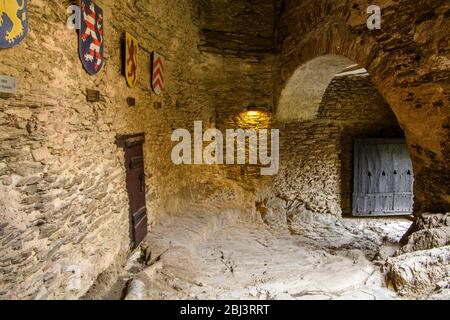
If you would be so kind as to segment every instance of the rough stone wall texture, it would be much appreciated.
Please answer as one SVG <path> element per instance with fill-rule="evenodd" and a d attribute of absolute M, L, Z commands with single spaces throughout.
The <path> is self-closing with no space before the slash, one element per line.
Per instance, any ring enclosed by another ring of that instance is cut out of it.
<path fill-rule="evenodd" d="M 144 147 L 149 225 L 171 214 L 179 214 L 201 207 L 208 212 L 232 205 L 251 210 L 255 203 L 253 194 L 262 180 L 249 178 L 247 168 L 238 167 L 225 170 L 217 166 L 174 167 L 170 159 L 172 130 L 176 128 L 192 129 L 194 120 L 204 120 L 204 127 L 249 125 L 238 116 L 250 105 L 272 110 L 283 85 L 294 71 L 305 62 L 315 57 L 332 53 L 346 56 L 368 69 L 377 88 L 393 108 L 408 138 L 417 176 L 416 191 L 419 209 L 439 210 L 448 207 L 449 111 L 449 40 L 448 35 L 450 6 L 447 1 L 383 1 L 384 27 L 383 31 L 369 32 L 365 29 L 366 1 L 334 1 L 328 0 L 286 1 L 278 30 L 273 25 L 275 15 L 281 9 L 279 1 L 174 0 L 162 1 L 97 0 L 105 8 L 106 66 L 97 77 L 88 76 L 79 62 L 77 33 L 65 28 L 69 0 L 57 1 L 29 0 L 30 34 L 17 48 L 0 51 L 0 74 L 14 75 L 20 84 L 16 97 L 0 97 L 0 284 L 0 298 L 77 298 L 84 294 L 99 275 L 126 258 L 130 246 L 129 233 L 128 200 L 125 185 L 124 154 L 114 143 L 116 135 L 145 132 L 147 142 Z M 281 128 L 284 149 L 297 155 L 305 148 L 304 160 L 315 165 L 301 173 L 292 158 L 286 165 L 306 183 L 299 188 L 291 181 L 278 184 L 280 192 L 292 198 L 303 190 L 311 209 L 339 214 L 339 198 L 335 193 L 339 187 L 338 154 L 342 125 L 328 119 L 317 122 L 273 125 Z M 128 88 L 121 74 L 120 38 L 126 30 L 140 39 L 140 81 L 134 89 Z M 159 49 L 166 55 L 166 92 L 159 98 L 150 90 L 150 52 Z M 74 267 L 81 269 L 81 290 L 70 291 L 67 287 Z M 99 89 L 103 97 L 99 103 L 86 103 L 86 89 Z M 332 181 L 324 186 L 323 180 L 310 178 L 323 175 L 318 163 Z M 126 102 L 128 95 L 137 98 L 137 107 L 129 108 Z M 309 137 L 313 137 L 324 150 L 318 149 Z M 297 143 L 288 137 L 293 135 L 302 137 Z M 354 125 L 363 133 L 365 125 Z M 281 55 L 273 55 L 276 48 Z"/>
<path fill-rule="evenodd" d="M 334 78 L 325 93 L 316 118 L 309 121 L 284 123 L 281 127 L 280 154 L 280 173 L 275 179 L 272 193 L 290 202 L 300 202 L 310 211 L 337 215 L 351 213 L 351 201 L 353 185 L 353 144 L 355 138 L 394 138 L 401 137 L 402 133 L 395 117 L 390 108 L 374 87 L 368 75 L 339 76 Z"/>
<path fill-rule="evenodd" d="M 246 57 L 246 58 L 226 56 L 222 58 L 224 61 L 224 66 L 223 70 L 218 72 L 219 75 L 217 85 L 212 86 L 211 91 L 214 95 L 216 103 L 216 115 L 217 127 L 225 133 L 225 129 L 262 129 L 271 128 L 272 122 L 272 118 L 269 112 L 258 112 L 258 115 L 254 118 L 248 115 L 247 108 L 253 106 L 259 107 L 263 110 L 271 110 L 272 102 L 272 96 L 270 88 L 272 87 L 272 72 L 271 67 L 273 58 L 269 57 Z M 223 168 L 228 178 L 237 181 L 245 181 L 244 184 L 248 186 L 258 184 L 261 177 L 259 166 L 235 165 L 229 165 Z M 258 189 L 254 185 L 253 190 Z"/>
<path fill-rule="evenodd" d="M 159 216 L 180 209 L 180 203 L 216 198 L 223 202 L 226 197 L 233 198 L 224 193 L 217 196 L 210 180 L 219 180 L 222 175 L 216 174 L 213 179 L 208 173 L 218 172 L 215 167 L 175 167 L 170 160 L 172 129 L 192 126 L 194 120 L 204 120 L 208 124 L 214 116 L 213 99 L 206 91 L 203 73 L 209 61 L 198 53 L 200 19 L 197 4 L 189 0 L 157 1 L 97 1 L 104 8 L 106 44 L 106 65 L 98 76 L 90 76 L 84 71 L 78 56 L 78 34 L 66 28 L 66 9 L 72 1 L 59 1 L 29 0 L 30 33 L 23 43 L 14 48 L 0 51 L 0 73 L 15 76 L 19 83 L 16 97 L 0 97 L 0 252 L 0 298 L 23 298 L 30 299 L 77 298 L 87 291 L 97 276 L 118 260 L 125 260 L 130 247 L 128 200 L 125 183 L 124 153 L 115 144 L 115 135 L 144 132 L 147 138 L 144 148 L 148 208 L 150 224 Z M 139 60 L 139 82 L 135 88 L 130 89 L 121 75 L 121 37 L 126 30 L 140 39 Z M 166 56 L 166 92 L 157 98 L 150 90 L 150 52 L 160 49 Z M 80 290 L 68 290 L 73 267 L 82 275 Z M 86 103 L 86 89 L 98 89 L 101 93 L 101 101 L 97 103 Z M 129 108 L 125 99 L 130 96 L 137 99 L 137 107 Z M 154 102 L 162 102 L 161 108 Z"/>
<path fill-rule="evenodd" d="M 332 54 L 344 56 L 364 67 L 369 71 L 375 86 L 392 108 L 405 132 L 413 162 L 416 175 L 415 185 L 416 211 L 445 212 L 450 208 L 449 187 L 450 162 L 449 123 L 450 113 L 449 102 L 450 82 L 450 36 L 447 31 L 450 26 L 450 3 L 445 0 L 397 1 L 383 0 L 377 3 L 382 9 L 382 30 L 369 30 L 366 25 L 368 15 L 366 11 L 371 2 L 364 0 L 351 1 L 313 0 L 302 1 L 285 0 L 283 14 L 278 20 L 276 49 L 281 53 L 277 62 L 275 82 L 275 100 L 279 99 L 282 89 L 295 71 L 306 62 L 323 55 Z"/>
<path fill-rule="evenodd" d="M 217 67 L 211 68 L 204 75 L 208 80 L 208 86 L 209 92 L 214 99 L 216 126 L 223 131 L 236 128 L 249 129 L 270 128 L 272 121 L 270 113 L 273 103 L 273 66 L 274 24 L 277 8 L 276 1 L 261 1 L 247 0 L 241 1 L 219 0 L 203 1 L 201 12 L 203 19 L 203 26 L 200 33 L 201 40 L 199 48 L 210 61 L 210 65 Z M 256 166 L 248 166 L 237 165 L 220 167 L 226 174 L 227 178 L 237 182 L 245 188 L 253 192 L 257 190 L 260 183 L 260 168 Z M 246 113 L 248 107 L 255 107 L 267 111 L 261 113 L 256 117 L 248 117 Z"/>
<path fill-rule="evenodd" d="M 278 6 L 276 1 L 268 1 L 246 0 L 239 1 L 227 0 L 202 0 L 201 11 L 204 17 L 204 24 L 201 33 L 201 41 L 200 46 L 202 49 L 217 53 L 221 55 L 226 54 L 249 56 L 264 54 L 273 52 L 274 42 L 274 23 Z"/>

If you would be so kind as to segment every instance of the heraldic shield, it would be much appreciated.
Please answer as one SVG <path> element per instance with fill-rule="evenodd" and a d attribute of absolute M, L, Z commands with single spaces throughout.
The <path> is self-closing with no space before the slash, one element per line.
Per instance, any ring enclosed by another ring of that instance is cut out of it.
<path fill-rule="evenodd" d="M 164 66 L 165 60 L 164 56 L 163 56 L 157 52 L 153 52 L 152 59 L 152 88 L 156 95 L 160 95 L 164 90 L 164 83 L 165 77 Z"/>
<path fill-rule="evenodd" d="M 125 51 L 125 76 L 128 84 L 131 88 L 137 83 L 138 75 L 138 40 L 128 33 L 126 33 L 125 40 L 126 44 Z"/>
<path fill-rule="evenodd" d="M 15 46 L 19 44 L 26 36 L 28 32 L 28 23 L 27 4 L 27 0 L 0 0 L 0 48 L 10 48 Z"/>
<path fill-rule="evenodd" d="M 79 47 L 80 57 L 85 68 L 89 74 L 94 75 L 100 72 L 104 64 L 104 51 L 103 10 L 96 4 L 94 0 L 80 0 L 81 16 L 81 27 L 79 33 Z"/>

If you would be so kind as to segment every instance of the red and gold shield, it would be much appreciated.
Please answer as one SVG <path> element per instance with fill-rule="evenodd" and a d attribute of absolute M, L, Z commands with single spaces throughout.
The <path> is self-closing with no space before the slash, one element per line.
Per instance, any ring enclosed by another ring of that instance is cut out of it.
<path fill-rule="evenodd" d="M 138 77 L 138 46 L 139 48 L 138 40 L 127 32 L 125 36 L 125 42 L 126 46 L 125 51 L 125 76 L 128 84 L 131 88 L 137 83 Z"/>

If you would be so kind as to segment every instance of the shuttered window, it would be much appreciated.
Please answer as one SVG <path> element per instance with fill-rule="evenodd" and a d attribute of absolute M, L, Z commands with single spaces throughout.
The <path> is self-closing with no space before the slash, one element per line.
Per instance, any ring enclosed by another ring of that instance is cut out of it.
<path fill-rule="evenodd" d="M 378 140 L 373 139 L 371 140 L 356 140 L 355 144 L 354 173 L 353 215 L 357 216 L 370 216 L 411 214 L 413 210 L 413 169 L 406 142 L 400 139 L 388 139 Z"/>

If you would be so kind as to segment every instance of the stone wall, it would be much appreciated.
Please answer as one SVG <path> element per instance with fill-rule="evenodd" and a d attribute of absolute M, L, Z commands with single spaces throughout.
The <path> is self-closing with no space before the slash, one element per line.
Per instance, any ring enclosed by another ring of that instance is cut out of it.
<path fill-rule="evenodd" d="M 365 1 L 311 1 L 279 1 L 175 0 L 97 1 L 105 9 L 106 65 L 98 76 L 88 76 L 78 58 L 78 34 L 66 28 L 66 8 L 75 1 L 28 0 L 30 33 L 18 47 L 0 51 L 0 74 L 15 76 L 19 82 L 17 96 L 0 96 L 0 292 L 0 298 L 42 299 L 77 298 L 83 295 L 100 275 L 124 262 L 130 250 L 128 199 L 125 182 L 124 154 L 115 144 L 116 135 L 144 132 L 147 140 L 144 147 L 149 227 L 169 216 L 203 208 L 207 212 L 234 206 L 245 214 L 255 209 L 255 202 L 271 193 L 289 201 L 300 201 L 310 210 L 338 215 L 348 207 L 350 158 L 353 137 L 401 135 L 388 106 L 364 78 L 335 79 L 329 88 L 315 118 L 309 121 L 276 123 L 269 115 L 276 107 L 283 85 L 304 62 L 326 54 L 342 55 L 368 68 L 375 86 L 392 107 L 406 133 L 418 178 L 416 184 L 419 209 L 434 211 L 448 208 L 449 110 L 448 53 L 449 4 L 444 1 L 381 1 L 386 13 L 386 29 L 368 35 L 365 27 Z M 261 179 L 254 167 L 174 166 L 170 159 L 172 130 L 178 128 L 192 129 L 195 120 L 202 120 L 205 127 L 273 127 L 281 129 L 281 172 L 276 178 Z M 128 88 L 122 73 L 121 38 L 126 30 L 140 39 L 140 76 L 136 88 Z M 166 93 L 157 97 L 150 88 L 150 53 L 157 49 L 166 56 Z M 249 120 L 241 116 L 249 106 L 265 110 L 261 118 Z M 101 94 L 101 102 L 86 103 L 86 89 L 98 89 Z M 74 272 L 81 274 L 81 286 L 71 291 L 69 287 Z M 127 97 L 134 97 L 138 105 L 128 108 Z M 274 29 L 275 16 L 283 8 L 283 13 Z"/>
<path fill-rule="evenodd" d="M 363 73 L 358 75 L 340 76 L 334 78 L 324 94 L 319 110 L 315 119 L 307 121 L 298 121 L 281 124 L 280 159 L 281 166 L 280 173 L 275 179 L 273 193 L 290 203 L 295 202 L 303 204 L 307 210 L 320 213 L 330 213 L 337 216 L 351 214 L 351 202 L 353 186 L 353 147 L 354 139 L 361 138 L 395 138 L 402 137 L 403 133 L 399 127 L 396 119 L 389 106 L 379 94 L 373 85 L 368 75 Z"/>
<path fill-rule="evenodd" d="M 201 40 L 200 47 L 204 50 L 216 53 L 220 55 L 229 55 L 252 56 L 270 53 L 273 53 L 274 43 L 274 23 L 279 6 L 276 1 L 272 0 L 268 1 L 246 0 L 239 1 L 231 0 L 202 0 L 201 8 L 204 18 L 204 23 L 201 33 Z"/>
<path fill-rule="evenodd" d="M 236 128 L 248 129 L 269 128 L 272 123 L 271 113 L 273 105 L 274 22 L 278 8 L 276 1 L 261 1 L 247 0 L 241 1 L 219 0 L 203 1 L 202 14 L 204 23 L 200 33 L 200 41 L 199 49 L 209 59 L 211 67 L 205 75 L 207 79 L 209 92 L 214 99 L 216 126 L 223 131 Z M 256 166 L 231 165 L 221 167 L 221 171 L 225 173 L 228 179 L 236 182 L 255 193 L 260 183 L 260 168 Z M 255 107 L 263 111 L 259 113 L 257 117 L 248 117 L 246 113 L 249 107 Z"/>
<path fill-rule="evenodd" d="M 16 77 L 18 82 L 17 96 L 0 98 L 0 252 L 0 298 L 24 298 L 28 299 L 77 298 L 85 293 L 99 274 L 118 261 L 124 261 L 130 249 L 128 199 L 125 182 L 124 154 L 115 144 L 116 135 L 144 132 L 147 138 L 144 148 L 147 191 L 147 204 L 150 226 L 161 216 L 181 209 L 179 204 L 191 201 L 209 199 L 215 192 L 209 173 L 218 172 L 215 167 L 175 167 L 170 160 L 171 146 L 170 136 L 174 128 L 190 128 L 195 120 L 214 121 L 214 97 L 207 93 L 202 68 L 208 68 L 209 61 L 198 53 L 199 30 L 202 23 L 197 3 L 189 0 L 151 1 L 97 1 L 104 8 L 106 44 L 106 65 L 98 76 L 89 76 L 84 70 L 78 56 L 78 34 L 66 28 L 66 9 L 72 1 L 59 1 L 29 0 L 30 33 L 18 47 L 0 51 L 0 73 Z M 128 88 L 122 75 L 121 38 L 126 30 L 140 39 L 139 58 L 139 80 L 136 87 Z M 166 57 L 166 92 L 160 96 L 153 95 L 150 86 L 150 55 L 153 50 L 160 50 Z M 86 89 L 98 89 L 102 95 L 99 103 L 86 103 Z M 73 272 L 81 274 L 81 286 L 72 290 L 68 287 Z M 137 102 L 136 107 L 128 107 L 126 97 L 135 97 Z M 216 174 L 215 179 L 219 182 L 221 174 Z"/>

